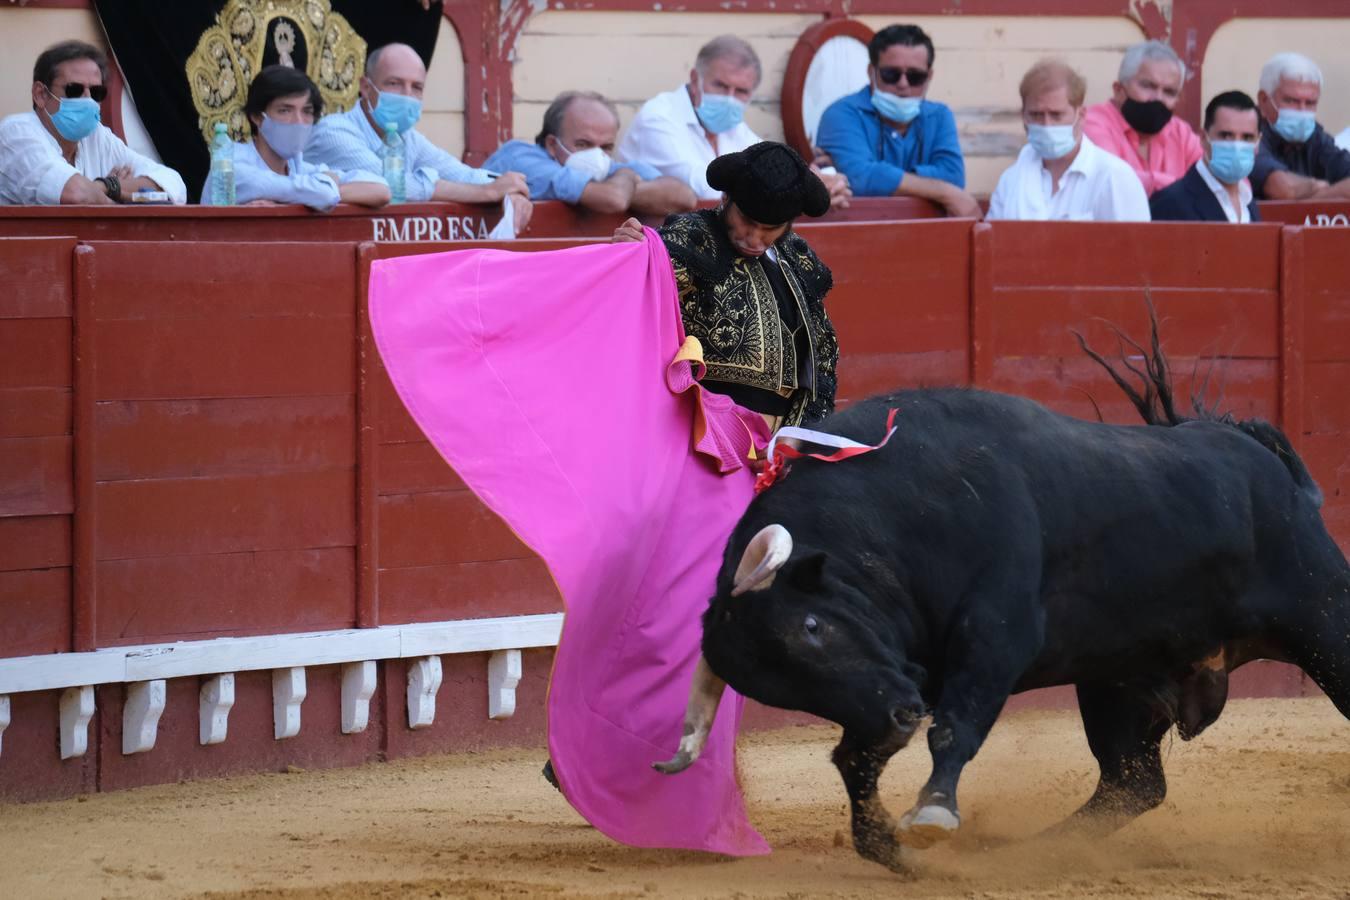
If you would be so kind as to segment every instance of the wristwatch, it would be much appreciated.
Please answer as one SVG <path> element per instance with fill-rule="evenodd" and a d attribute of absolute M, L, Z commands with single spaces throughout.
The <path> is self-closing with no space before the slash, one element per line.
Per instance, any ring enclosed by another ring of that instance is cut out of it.
<path fill-rule="evenodd" d="M 121 188 L 120 179 L 113 175 L 108 175 L 102 177 L 94 178 L 95 181 L 104 185 L 106 195 L 116 202 L 120 202 L 121 194 Z"/>

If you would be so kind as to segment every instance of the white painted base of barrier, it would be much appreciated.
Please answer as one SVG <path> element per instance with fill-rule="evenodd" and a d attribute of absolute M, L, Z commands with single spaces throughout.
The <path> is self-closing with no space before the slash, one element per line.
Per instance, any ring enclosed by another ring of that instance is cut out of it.
<path fill-rule="evenodd" d="M 207 675 L 199 693 L 199 738 L 202 745 L 218 744 L 226 740 L 229 713 L 234 703 L 234 672 L 272 670 L 275 738 L 279 740 L 299 734 L 308 665 L 342 665 L 342 733 L 360 733 L 368 727 L 370 702 L 377 685 L 377 660 L 408 658 L 408 727 L 425 728 L 434 722 L 437 692 L 442 681 L 441 655 L 488 652 L 488 713 L 493 720 L 512 716 L 516 707 L 515 691 L 522 676 L 522 649 L 558 645 L 563 615 L 549 614 L 213 640 L 0 659 L 0 741 L 10 722 L 12 693 L 64 689 L 60 702 L 60 752 L 63 760 L 81 756 L 88 751 L 88 725 L 95 711 L 95 684 L 128 684 L 123 714 L 123 754 L 142 753 L 154 748 L 160 718 L 167 702 L 166 679 Z"/>

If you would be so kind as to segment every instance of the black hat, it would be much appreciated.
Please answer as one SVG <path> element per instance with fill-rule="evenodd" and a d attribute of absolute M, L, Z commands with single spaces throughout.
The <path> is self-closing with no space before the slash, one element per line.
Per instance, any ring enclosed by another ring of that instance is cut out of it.
<path fill-rule="evenodd" d="M 774 226 L 784 224 L 803 213 L 815 217 L 822 215 L 830 209 L 830 198 L 828 190 L 797 153 L 785 144 L 765 141 L 753 145 L 744 150 L 717 157 L 707 168 L 707 181 L 712 188 L 723 191 L 747 217 L 761 224 Z"/>

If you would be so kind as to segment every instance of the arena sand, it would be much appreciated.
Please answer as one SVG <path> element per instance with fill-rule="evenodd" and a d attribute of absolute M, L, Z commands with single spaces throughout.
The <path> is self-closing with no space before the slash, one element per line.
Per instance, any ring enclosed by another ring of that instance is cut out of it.
<path fill-rule="evenodd" d="M 0 894 L 9 897 L 216 897 L 220 898 L 581 897 L 1079 898 L 1116 896 L 1158 898 L 1303 897 L 1350 898 L 1350 726 L 1324 698 L 1233 702 L 1217 726 L 1189 745 L 1170 738 L 1165 748 L 1171 790 L 1166 804 L 1108 840 L 1034 839 L 1035 834 L 1087 798 L 1096 772 L 1075 713 L 1030 711 L 1002 720 L 962 782 L 965 826 L 953 844 L 914 855 L 914 874 L 903 878 L 857 858 L 850 847 L 844 792 L 827 757 L 838 731 L 825 725 L 751 735 L 743 741 L 743 770 L 752 817 L 776 849 L 767 858 L 737 861 L 691 853 L 637 850 L 613 844 L 583 823 L 537 774 L 544 755 L 538 748 L 455 755 L 332 771 L 275 774 L 150 788 L 53 803 L 0 807 Z M 926 745 L 919 739 L 889 767 L 883 793 L 896 815 L 905 809 L 928 771 Z"/>

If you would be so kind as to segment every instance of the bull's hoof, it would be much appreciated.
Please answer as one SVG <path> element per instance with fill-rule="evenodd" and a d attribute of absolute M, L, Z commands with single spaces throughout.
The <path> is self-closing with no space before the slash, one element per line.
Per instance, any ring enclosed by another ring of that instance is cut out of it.
<path fill-rule="evenodd" d="M 957 814 L 940 805 L 928 805 L 912 809 L 902 817 L 895 834 L 896 840 L 902 845 L 916 849 L 925 849 L 952 837 L 960 826 L 960 819 Z"/>

